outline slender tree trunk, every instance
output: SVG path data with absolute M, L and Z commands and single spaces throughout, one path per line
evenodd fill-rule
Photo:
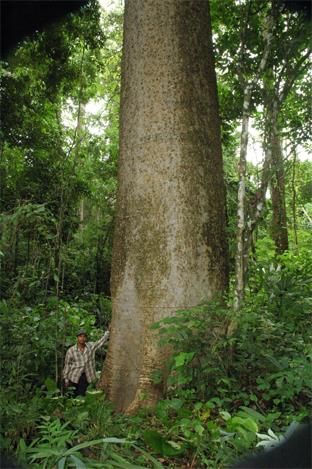
M 74 161 L 74 165 L 81 164 L 81 145 L 83 137 L 83 133 L 85 128 L 85 103 L 82 102 L 82 87 L 80 90 L 78 108 L 77 119 L 77 123 L 75 131 L 75 156 Z M 84 228 L 85 214 L 85 202 L 84 198 L 81 198 L 79 206 L 79 228 L 81 232 Z
M 273 215 L 272 222 L 272 236 L 275 244 L 276 254 L 281 254 L 288 250 L 288 241 L 287 218 L 286 214 L 285 191 L 284 163 L 278 127 L 278 113 L 273 101 L 273 110 L 272 114 L 270 138 L 271 138 L 272 164 L 272 170 L 273 176 L 271 180 L 271 191 Z
M 298 239 L 297 222 L 296 209 L 297 203 L 296 182 L 296 174 L 297 154 L 295 148 L 293 152 L 294 153 L 293 160 L 292 182 L 292 206 L 293 224 L 294 236 L 295 244 L 298 251 Z
M 249 133 L 248 131 L 252 90 L 257 83 L 266 66 L 271 46 L 272 38 L 272 27 L 273 23 L 271 10 L 271 16 L 269 15 L 266 20 L 263 32 L 266 42 L 262 57 L 256 74 L 251 82 L 247 84 L 242 76 L 240 80 L 243 86 L 245 86 L 244 93 L 242 124 L 240 149 L 239 172 L 238 202 L 237 215 L 237 244 L 235 264 L 235 281 L 234 310 L 237 311 L 241 308 L 243 302 L 245 289 L 245 281 L 249 256 L 249 249 L 252 237 L 248 232 L 249 227 L 246 222 L 246 192 L 245 188 L 246 170 L 246 163 Z M 235 326 L 234 321 L 229 327 L 228 331 L 229 335 Z M 243 56 L 243 46 L 241 55 Z
M 113 315 L 108 356 L 100 382 L 118 409 L 133 413 L 139 406 L 154 405 L 164 388 L 153 384 L 153 372 L 162 368 L 167 357 L 165 351 L 160 348 L 157 334 L 150 329 L 150 325 L 164 317 L 175 314 L 178 309 L 193 307 L 206 298 L 211 298 L 228 287 L 228 257 L 225 230 L 225 194 L 222 166 L 219 120 L 208 2 L 194 0 L 129 0 L 125 6 L 124 41 L 122 69 L 121 119 L 118 202 L 114 238 L 111 287 L 113 304 Z
M 56 239 L 55 260 L 56 272 L 56 278 L 55 282 L 56 288 L 56 295 L 58 299 L 60 295 L 61 278 L 62 266 L 62 254 L 61 249 L 62 251 L 63 228 L 65 203 L 64 200 L 64 189 L 65 188 L 61 187 L 61 192 L 59 212 L 57 228 Z
M 104 291 L 105 283 L 105 278 L 104 261 L 103 256 L 105 247 L 111 233 L 111 226 L 108 226 L 104 237 L 104 230 L 102 230 L 98 238 L 97 242 L 97 246 L 95 264 L 95 287 L 94 289 L 95 293 L 100 293 Z
M 62 250 L 64 231 L 64 214 L 68 197 L 66 191 L 66 181 L 62 180 L 60 191 L 60 203 L 57 230 L 56 240 L 55 263 L 57 268 L 56 291 L 56 296 L 59 298 L 61 290 L 62 290 L 64 285 L 65 267 L 63 265 L 62 254 Z M 82 101 L 82 79 L 81 79 L 77 117 L 77 122 L 74 135 L 72 147 L 68 155 L 69 156 L 72 150 L 74 151 L 73 166 L 74 171 L 75 166 L 79 161 L 80 148 L 83 130 L 84 129 L 85 109 L 85 105 Z M 82 57 L 82 65 L 83 63 L 84 51 Z M 69 232 L 67 238 L 67 244 L 69 239 Z
M 0 183 L 1 181 L 0 188 L 0 211 L 2 214 L 5 210 L 5 189 L 7 186 L 7 169 L 1 163 L 0 170 Z M 3 149 L 4 143 L 0 144 L 0 160 L 2 163 L 3 159 Z
M 15 279 L 17 275 L 17 271 L 19 254 L 19 226 L 17 222 L 14 226 L 14 231 L 13 254 L 13 278 Z
M 66 342 L 67 322 L 67 307 L 66 307 L 62 309 L 63 318 L 62 322 L 63 326 L 62 331 L 62 344 L 61 349 L 60 366 L 60 370 L 64 369 L 66 346 Z M 60 376 L 60 381 L 61 393 L 63 393 L 64 387 L 64 383 L 63 378 L 62 380 Z M 58 383 L 57 378 L 58 380 L 58 376 L 56 376 L 56 383 Z M 56 362 L 56 366 L 57 368 L 57 364 Z M 59 374 L 62 374 L 62 370 L 61 373 Z
M 263 166 L 260 186 L 255 195 L 249 202 L 246 217 L 247 220 L 245 226 L 243 249 L 243 258 L 244 262 L 243 264 L 244 272 L 243 277 L 244 283 L 246 278 L 249 264 L 249 257 L 250 249 L 253 249 L 253 235 L 258 223 L 262 216 L 265 205 L 265 197 L 271 178 L 271 158 L 272 152 L 269 144 L 264 144 L 265 156 Z
M 30 260 L 30 249 L 31 235 L 30 231 L 28 231 L 27 236 L 27 251 L 26 266 L 28 267 Z
M 246 215 L 246 190 L 245 186 L 246 172 L 246 162 L 248 143 L 250 105 L 252 88 L 252 84 L 246 85 L 243 72 L 244 66 L 245 43 L 247 28 L 251 6 L 251 1 L 246 6 L 246 16 L 243 14 L 240 29 L 240 50 L 239 54 L 240 58 L 238 64 L 238 76 L 241 86 L 244 90 L 242 122 L 240 141 L 240 154 L 238 170 L 239 181 L 237 199 L 237 220 L 236 243 L 235 268 L 235 281 L 234 310 L 238 311 L 243 301 L 245 285 L 244 265 L 245 247 Z M 229 327 L 228 334 L 234 326 L 233 322 Z
M 46 280 L 45 285 L 45 296 L 44 294 L 45 299 L 46 299 L 48 295 L 48 291 L 50 280 L 51 269 L 51 265 L 53 261 L 53 254 L 51 250 L 50 251 L 48 257 L 49 260 L 48 265 Z
M 84 227 L 84 221 L 85 209 L 84 205 L 85 205 L 83 197 L 80 201 L 79 212 L 79 229 L 82 231 Z
M 77 123 L 75 131 L 74 139 L 75 143 L 75 157 L 73 161 L 74 164 L 77 165 L 81 164 L 81 145 L 83 137 L 85 126 L 85 104 L 82 100 L 82 78 L 81 80 L 79 98 L 78 106 L 77 119 Z M 81 198 L 79 206 L 79 229 L 81 232 L 84 228 L 85 220 L 85 198 Z
M 55 355 L 54 353 L 55 367 L 55 381 L 56 385 L 58 385 L 59 377 L 59 370 L 58 353 L 57 344 L 56 342 Z
M 64 258 L 62 261 L 61 272 L 61 289 L 62 293 L 64 291 L 65 283 L 65 274 L 66 266 Z M 68 231 L 67 234 L 66 244 L 68 247 L 70 235 L 70 231 Z
M 245 189 L 246 167 L 246 161 L 248 142 L 248 133 L 251 91 L 250 86 L 247 86 L 244 96 L 242 125 L 240 150 L 239 171 L 238 201 L 237 216 L 237 245 L 235 265 L 236 284 L 234 302 L 234 310 L 237 311 L 239 310 L 243 301 L 245 285 L 245 264 L 246 266 L 245 257 L 246 254 L 245 249 L 245 236 L 246 224 L 245 220 L 246 216 L 246 193 Z

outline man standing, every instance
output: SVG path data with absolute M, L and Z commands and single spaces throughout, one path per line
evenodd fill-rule
M 81 329 L 77 334 L 77 344 L 69 348 L 66 354 L 63 375 L 65 382 L 65 387 L 71 386 L 75 387 L 74 396 L 85 395 L 88 384 L 89 384 L 96 379 L 95 368 L 95 353 L 108 339 L 109 335 L 109 331 L 105 332 L 102 338 L 95 342 L 87 342 L 87 336 L 86 331 Z

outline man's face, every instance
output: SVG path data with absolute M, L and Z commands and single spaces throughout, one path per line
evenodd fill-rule
M 77 336 L 77 340 L 78 344 L 83 345 L 85 344 L 87 339 L 85 334 L 81 334 Z

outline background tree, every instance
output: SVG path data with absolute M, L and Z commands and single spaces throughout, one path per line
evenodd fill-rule
M 77 283 L 76 268 L 80 271 L 78 284 L 90 291 L 104 291 L 109 295 L 110 245 L 97 249 L 103 239 L 102 228 L 109 233 L 114 207 L 116 147 L 116 132 L 111 124 L 111 115 L 105 119 L 107 132 L 94 129 L 94 118 L 86 110 L 89 102 L 105 95 L 108 101 L 113 96 L 109 88 L 112 82 L 108 64 L 101 74 L 97 72 L 104 59 L 104 53 L 114 55 L 114 61 L 118 64 L 118 53 L 110 46 L 104 48 L 104 35 L 100 26 L 99 9 L 92 4 L 63 24 L 50 28 L 47 32 L 39 34 L 35 41 L 27 41 L 15 52 L 8 65 L 4 64 L 3 103 L 8 111 L 8 118 L 3 126 L 2 171 L 4 186 L 1 199 L 2 211 L 8 215 L 14 214 L 16 207 L 34 203 L 42 205 L 42 210 L 50 220 L 44 228 L 45 240 L 29 228 L 26 233 L 15 216 L 13 225 L 7 217 L 4 242 L 4 266 L 15 265 L 13 269 L 4 269 L 3 290 L 8 298 L 12 288 L 19 294 L 20 277 L 24 277 L 24 290 L 35 302 L 34 291 L 44 298 L 49 294 L 73 291 Z M 82 199 L 89 214 L 83 214 L 89 225 L 84 233 L 76 236 Z M 103 20 L 109 31 L 106 37 L 113 43 L 118 15 Z M 94 269 L 95 264 L 106 280 L 100 281 Z M 74 258 L 81 251 L 81 242 L 87 246 L 86 253 Z M 92 239 L 88 236 L 94 219 Z M 83 256 L 85 273 L 81 272 Z M 40 271 L 40 279 L 33 280 Z M 33 256 L 38 257 L 39 265 Z
M 17 325 L 27 316 L 28 320 L 21 332 L 7 331 L 7 341 L 18 348 L 18 365 L 12 373 L 11 382 L 18 393 L 24 388 L 35 386 L 42 376 L 44 364 L 36 363 L 37 377 L 25 371 L 21 357 L 27 353 L 26 368 L 38 355 L 38 348 L 46 341 L 46 372 L 50 373 L 60 387 L 62 382 L 60 370 L 66 345 L 70 344 L 72 328 L 78 327 L 80 321 L 90 325 L 96 321 L 103 328 L 110 316 L 109 287 L 111 248 L 111 228 L 115 205 L 117 139 L 113 121 L 110 115 L 105 118 L 101 133 L 95 126 L 96 114 L 89 111 L 99 98 L 112 99 L 112 74 L 118 75 L 118 66 L 111 64 L 118 64 L 118 46 L 112 47 L 120 33 L 120 14 L 106 15 L 101 20 L 98 5 L 93 2 L 78 14 L 21 44 L 7 62 L 2 64 L 2 101 L 9 114 L 2 126 L 1 169 L 1 222 L 2 228 L 1 251 L 1 292 L 3 312 L 12 309 L 12 316 Z M 34 328 L 34 342 L 30 353 L 25 339 Z M 82 199 L 84 203 L 84 217 L 82 230 L 79 215 Z M 46 325 L 46 334 L 40 336 L 37 320 Z M 110 63 L 103 60 L 104 55 L 113 57 Z M 108 31 L 106 43 L 102 27 Z
M 305 16 L 286 9 L 284 2 L 245 2 L 237 3 L 230 0 L 223 3 L 221 8 L 214 7 L 214 25 L 216 34 L 217 67 L 219 82 L 219 88 L 224 90 L 222 104 L 225 110 L 220 113 L 224 115 L 224 124 L 228 126 L 230 122 L 235 122 L 242 116 L 243 125 L 240 152 L 240 181 L 238 187 L 238 220 L 236 264 L 236 309 L 239 309 L 245 290 L 249 260 L 249 253 L 253 243 L 253 233 L 264 214 L 267 190 L 272 179 L 272 199 L 276 223 L 273 224 L 272 232 L 280 246 L 279 253 L 287 248 L 287 229 L 283 183 L 284 177 L 282 150 L 278 135 L 291 132 L 289 125 L 283 131 L 277 120 L 281 120 L 281 108 L 285 109 L 291 90 L 303 83 L 309 56 L 309 28 Z M 247 178 L 246 161 L 248 138 L 248 121 L 250 117 L 264 116 L 260 110 L 264 106 L 268 114 L 261 130 L 265 155 L 258 184 L 247 194 L 245 188 Z M 236 28 L 238 18 L 240 27 Z M 232 93 L 233 88 L 237 93 Z
M 266 132 L 271 154 L 271 190 L 273 217 L 272 222 L 272 234 L 276 247 L 277 255 L 285 252 L 288 248 L 287 219 L 285 197 L 285 181 L 283 155 L 281 142 L 282 134 L 287 129 L 281 129 L 280 116 L 287 104 L 288 95 L 295 89 L 297 82 L 306 75 L 309 63 L 311 31 L 306 19 L 300 15 L 295 15 L 283 10 L 283 4 L 276 0 L 273 4 L 274 36 L 274 45 L 268 70 L 264 80 L 264 109 L 267 116 Z

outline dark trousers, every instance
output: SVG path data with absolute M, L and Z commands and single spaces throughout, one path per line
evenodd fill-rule
M 72 385 L 75 389 L 74 390 L 74 397 L 76 397 L 80 395 L 85 395 L 89 383 L 88 382 L 85 373 L 82 373 L 81 377 L 79 379 L 78 383 L 75 383 L 71 382 L 71 387 Z

